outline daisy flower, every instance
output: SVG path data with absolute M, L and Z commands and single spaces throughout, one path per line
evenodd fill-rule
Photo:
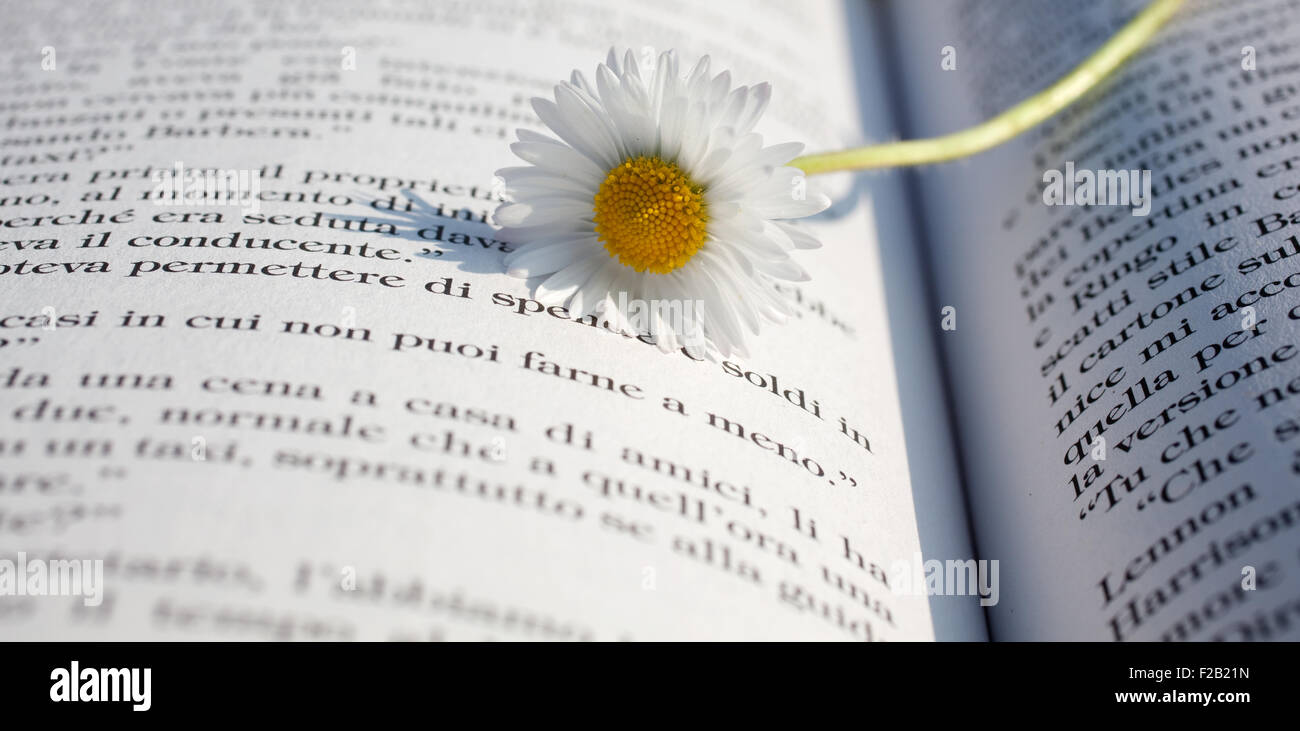
M 801 169 L 785 166 L 803 150 L 800 142 L 766 146 L 753 128 L 770 102 L 770 85 L 733 86 L 728 70 L 713 75 L 707 55 L 682 77 L 673 51 L 659 55 L 656 68 L 644 78 L 630 50 L 620 63 L 612 49 L 605 63 L 596 67 L 594 86 L 578 71 L 554 89 L 554 99 L 533 98 L 533 108 L 554 137 L 521 128 L 511 150 L 529 165 L 499 170 L 506 200 L 494 213 L 506 236 L 520 246 L 506 257 L 507 271 L 522 278 L 543 277 L 534 296 L 545 305 L 563 305 L 575 318 L 601 312 L 620 324 L 631 321 L 665 351 L 681 347 L 693 354 L 745 355 L 746 332 L 756 334 L 764 322 L 781 322 L 792 313 L 788 300 L 773 286 L 779 281 L 803 281 L 810 278 L 789 252 L 819 246 L 815 238 L 787 222 L 822 211 L 831 203 L 825 196 L 808 190 Z

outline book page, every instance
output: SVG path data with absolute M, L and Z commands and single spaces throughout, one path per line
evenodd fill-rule
M 980 557 L 1001 560 L 1002 601 L 990 611 L 993 639 L 1198 640 L 1297 640 L 1299 616 L 1300 480 L 1300 273 L 1297 121 L 1300 117 L 1295 2 L 1190 2 L 1152 44 L 1096 92 L 1016 141 L 967 162 L 931 167 L 915 175 L 925 214 L 941 305 L 956 307 L 957 329 L 945 335 Z M 1064 75 L 1133 15 L 1144 3 L 1055 4 L 1049 3 L 893 3 L 900 85 L 913 120 L 912 137 L 945 133 L 992 116 Z
M 528 283 L 504 275 L 501 256 L 519 243 L 500 239 L 489 215 L 501 198 L 492 171 L 517 162 L 507 148 L 517 127 L 540 129 L 528 103 L 577 68 L 590 75 L 610 46 L 628 47 L 644 60 L 673 47 L 689 62 L 706 52 L 741 83 L 773 82 L 776 99 L 760 128 L 769 142 L 797 139 L 817 148 L 835 147 L 860 130 L 841 5 L 553 2 L 248 4 L 194 6 L 93 3 L 10 7 L 5 16 L 0 141 L 0 553 L 23 574 L 58 561 L 88 562 L 82 595 L 62 596 L 29 582 L 4 600 L 0 635 L 7 639 L 732 639 L 887 640 L 984 636 L 977 596 L 936 603 L 891 585 L 889 569 L 922 555 L 922 526 L 961 519 L 955 474 L 923 487 L 927 516 L 917 519 L 870 200 L 859 194 L 808 227 L 825 245 L 800 259 L 813 280 L 788 290 L 800 316 L 762 334 L 746 359 L 698 360 L 532 300 Z M 157 198 L 160 171 L 235 171 L 261 187 L 247 206 L 177 205 Z M 927 539 L 926 557 L 970 558 L 966 534 Z

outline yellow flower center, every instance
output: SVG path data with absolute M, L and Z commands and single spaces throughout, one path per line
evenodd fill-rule
M 610 255 L 639 272 L 668 273 L 685 265 L 702 246 L 706 238 L 707 208 L 703 197 L 704 187 L 694 184 L 675 164 L 656 157 L 639 156 L 626 161 L 613 168 L 602 183 L 594 198 L 595 231 Z

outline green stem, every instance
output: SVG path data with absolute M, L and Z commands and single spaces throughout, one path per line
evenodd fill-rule
M 1002 144 L 1054 115 L 1077 100 L 1122 64 L 1148 41 L 1182 4 L 1183 0 L 1154 0 L 1086 60 L 1051 86 L 993 118 L 962 131 L 933 138 L 902 141 L 832 152 L 806 155 L 789 163 L 810 175 L 830 172 L 930 164 L 969 156 Z

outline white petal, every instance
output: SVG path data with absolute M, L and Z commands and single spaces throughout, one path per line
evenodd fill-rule
M 771 85 L 765 82 L 752 87 L 747 100 L 747 104 L 743 111 L 737 115 L 736 127 L 742 134 L 751 131 L 765 111 L 771 98 Z
M 525 278 L 554 273 L 571 265 L 584 257 L 603 254 L 598 243 L 593 238 L 588 240 L 566 241 L 546 246 L 539 246 L 533 243 L 526 244 L 522 248 L 507 255 L 506 264 L 510 275 Z
M 588 218 L 592 215 L 590 205 L 556 197 L 546 199 L 533 199 L 528 202 L 506 203 L 502 205 L 494 212 L 493 217 L 498 224 L 509 227 L 533 226 L 574 219 Z
M 813 249 L 820 248 L 821 244 L 819 240 L 798 226 L 784 221 L 773 221 L 772 223 L 788 235 L 793 243 L 795 248 L 800 249 Z
M 538 288 L 536 297 L 539 301 L 548 306 L 564 304 L 595 271 L 605 264 L 601 257 L 585 257 L 576 263 L 549 276 Z
M 558 176 L 589 180 L 602 181 L 607 171 L 590 158 L 566 145 L 534 142 L 516 142 L 511 145 L 511 149 L 518 157 L 537 166 L 541 167 Z
M 591 313 L 611 294 L 610 288 L 616 278 L 627 268 L 619 264 L 613 258 L 605 257 L 603 264 L 588 280 L 579 287 L 568 304 L 569 313 L 576 317 L 581 317 Z M 601 252 L 596 256 L 603 256 L 605 252 Z
M 824 194 L 809 192 L 801 199 L 787 192 L 782 195 L 770 196 L 762 199 L 745 201 L 744 209 L 750 214 L 772 219 L 789 219 L 806 217 L 821 212 L 830 206 L 830 200 Z
M 533 98 L 532 105 L 539 118 L 564 142 L 593 161 L 597 166 L 607 169 L 617 161 L 617 149 L 600 128 L 599 122 L 591 117 L 588 109 L 577 99 L 573 90 L 565 84 L 555 88 L 556 102 L 540 98 Z

